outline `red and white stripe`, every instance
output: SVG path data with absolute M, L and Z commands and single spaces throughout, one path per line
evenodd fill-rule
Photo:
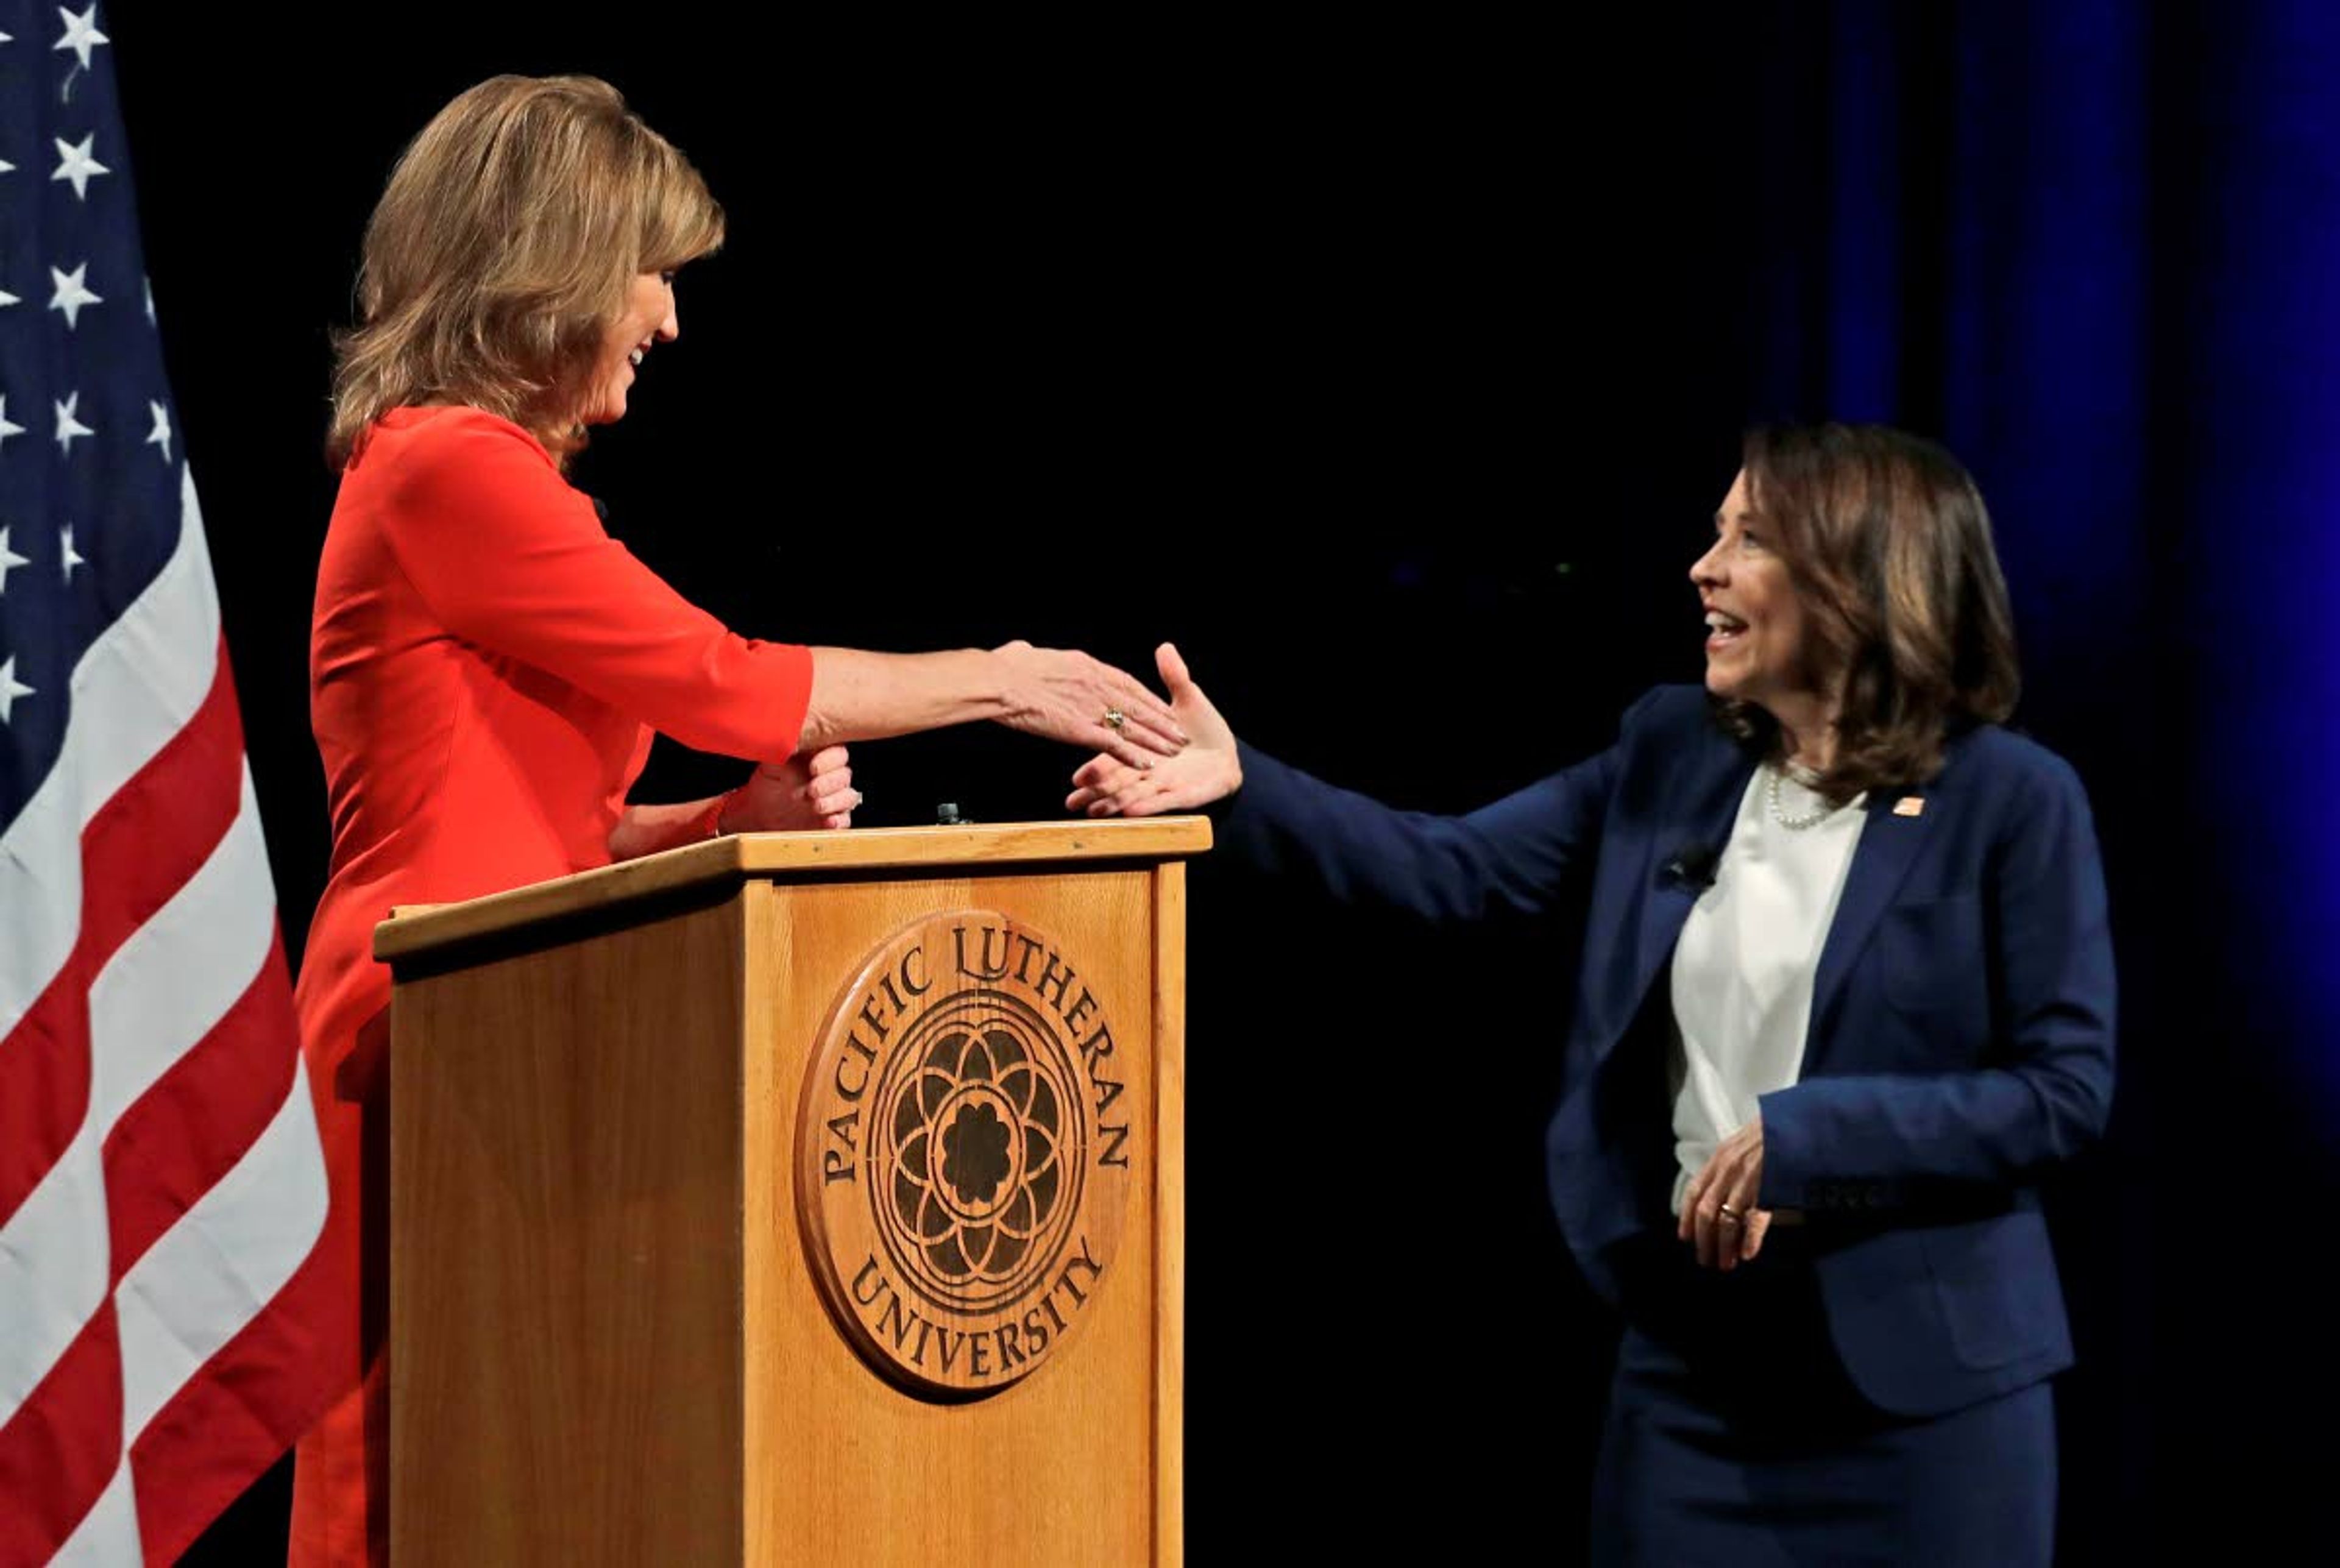
M 71 720 L 57 765 L 0 841 L 0 1563 L 169 1562 L 301 1432 L 332 1393 L 321 1348 L 347 1306 L 326 1265 L 327 1184 L 310 1090 L 300 1057 L 271 880 L 192 480 L 182 480 L 183 526 L 175 553 L 155 581 L 92 647 L 73 673 Z

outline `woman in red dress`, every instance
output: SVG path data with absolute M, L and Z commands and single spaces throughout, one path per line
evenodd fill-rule
M 298 1446 L 292 1544 L 294 1563 L 380 1562 L 386 1553 L 382 1066 L 390 976 L 370 955 L 371 929 L 392 905 L 459 900 L 734 830 L 847 826 L 858 799 L 842 743 L 986 718 L 1076 745 L 1103 745 L 1135 766 L 1184 742 L 1170 710 L 1131 677 L 1081 654 L 1011 643 L 1000 649 L 894 656 L 742 639 L 682 599 L 604 532 L 592 502 L 562 477 L 588 427 L 620 418 L 642 357 L 677 335 L 673 271 L 721 242 L 723 217 L 694 168 L 596 79 L 504 76 L 461 94 L 407 148 L 368 227 L 360 282 L 361 324 L 340 343 L 329 456 L 343 475 L 321 562 L 312 639 L 312 719 L 327 779 L 333 838 L 329 880 L 311 929 L 296 997 L 333 1192 L 329 1233 L 358 1283 L 345 1345 L 351 1392 Z M 626 803 L 655 733 L 759 765 L 726 796 L 670 807 Z

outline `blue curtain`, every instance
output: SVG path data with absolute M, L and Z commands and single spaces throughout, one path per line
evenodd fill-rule
M 1727 224 L 1742 260 L 1745 400 L 1758 414 L 1889 421 L 1938 435 L 1974 470 L 1993 511 L 2018 610 L 2029 690 L 2018 719 L 2081 767 L 2105 835 L 2123 970 L 2123 1082 L 2110 1147 L 2059 1196 L 2058 1228 L 2083 1352 L 2063 1396 L 2067 1560 L 2147 1560 L 2177 1520 L 2211 1513 L 2246 1539 L 2315 1496 L 2308 1460 L 2260 1411 L 2333 1394 L 2322 1296 L 2306 1284 L 2340 1186 L 2328 1167 L 2340 1120 L 2340 1041 L 2329 994 L 2340 973 L 2340 652 L 2331 597 L 2340 557 L 2340 7 L 2306 0 L 2196 6 L 2003 3 L 1772 6 L 1717 42 L 1747 162 Z

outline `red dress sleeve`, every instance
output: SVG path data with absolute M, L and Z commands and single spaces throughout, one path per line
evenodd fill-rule
M 513 423 L 478 411 L 455 409 L 439 415 L 401 451 L 392 503 L 382 510 L 387 545 L 419 596 L 451 633 L 484 650 L 511 658 L 560 678 L 693 749 L 756 760 L 778 759 L 795 751 L 809 700 L 812 655 L 807 647 L 741 638 L 686 600 L 605 532 L 589 499 L 564 481 L 543 448 Z

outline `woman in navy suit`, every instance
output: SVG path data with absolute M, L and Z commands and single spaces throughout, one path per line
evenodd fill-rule
M 2070 1336 L 2035 1184 L 2100 1136 L 2112 1098 L 2114 982 L 2103 880 L 2085 794 L 2067 763 L 2002 728 L 2018 690 L 2010 617 L 1985 507 L 1968 473 L 1942 449 L 1898 431 L 1837 426 L 1756 432 L 1691 573 L 1707 621 L 1705 688 L 1658 688 L 1634 704 L 1610 749 L 1462 818 L 1405 813 L 1319 782 L 1240 743 L 1167 644 L 1159 661 L 1192 747 L 1145 774 L 1102 757 L 1083 767 L 1068 804 L 1095 815 L 1145 814 L 1223 802 L 1221 847 L 1329 891 L 1451 922 L 1589 904 L 1561 1098 L 1547 1136 L 1551 1194 L 1571 1250 L 1626 1321 L 1594 1486 L 1591 1553 L 1601 1563 L 2047 1563 L 2053 1551 L 2056 1452 L 2048 1378 L 2071 1362 Z

